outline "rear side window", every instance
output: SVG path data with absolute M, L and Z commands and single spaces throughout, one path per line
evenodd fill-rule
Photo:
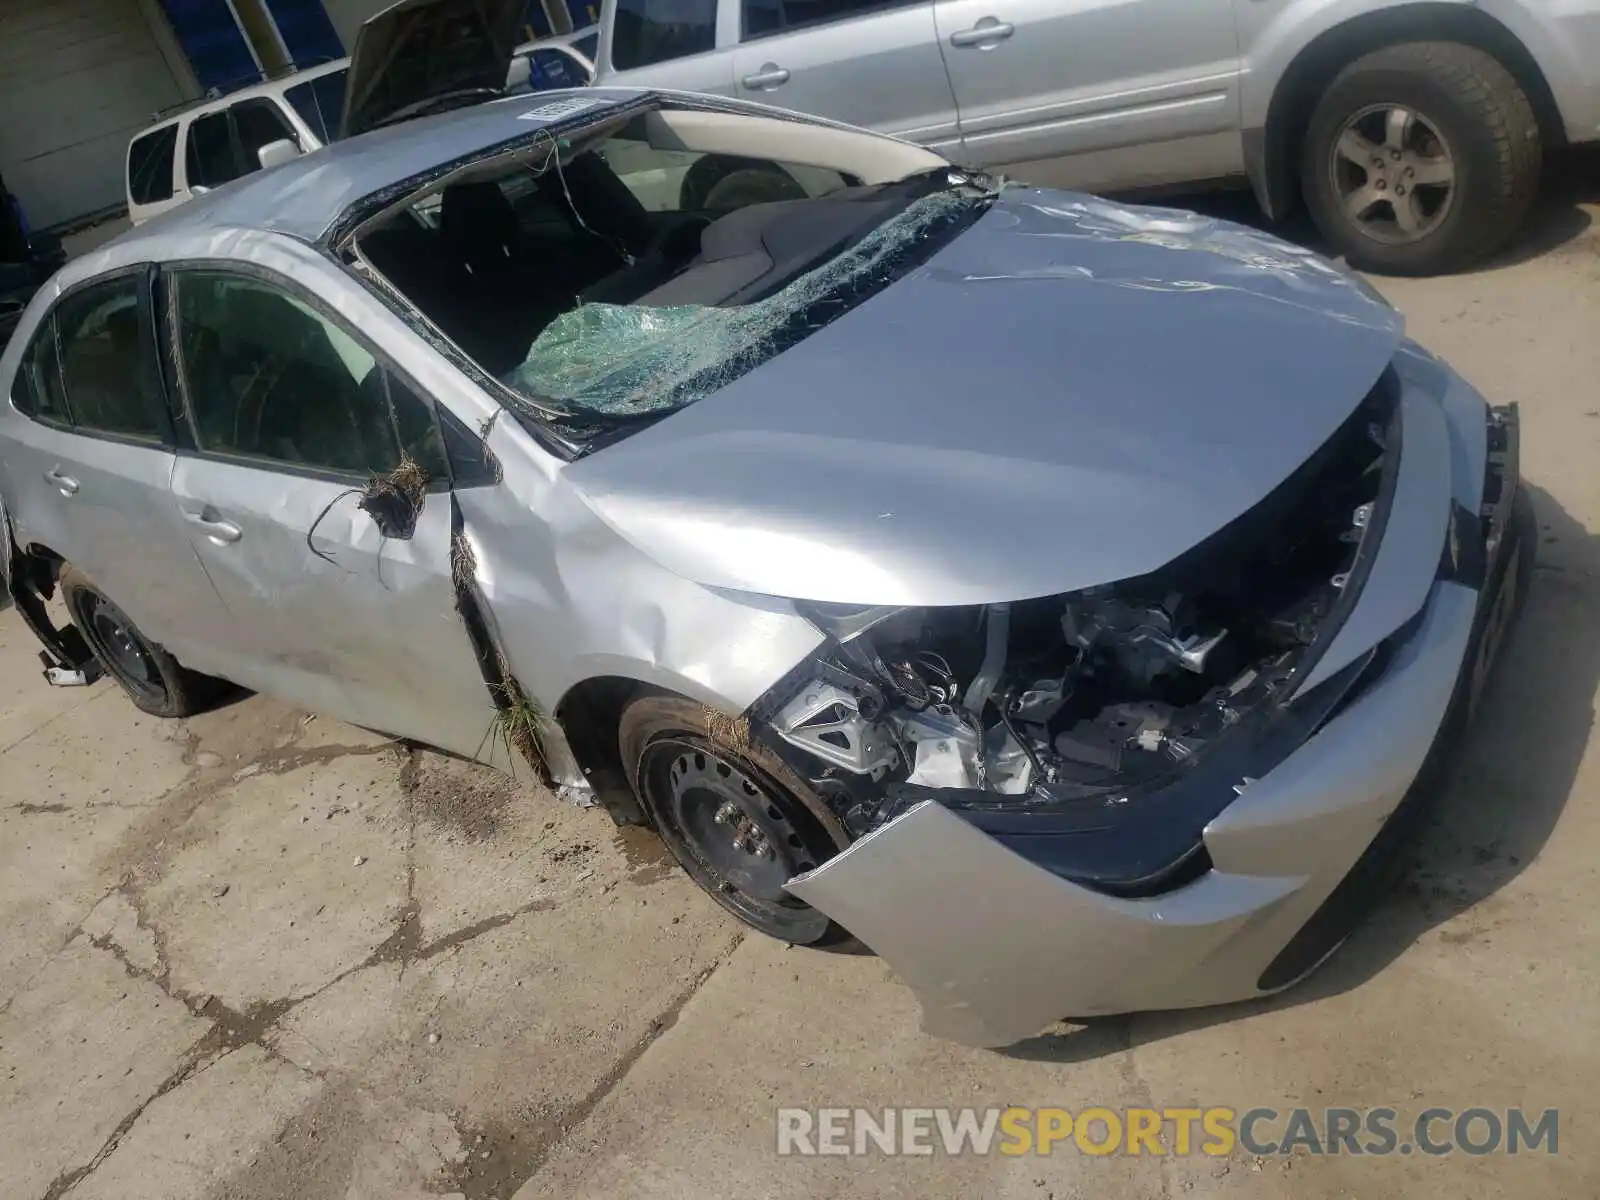
M 24 354 L 13 388 L 13 402 L 19 410 L 31 416 L 62 424 L 69 424 L 71 419 L 60 380 L 54 315 L 47 316 Z
M 709 51 L 715 48 L 716 0 L 618 0 L 614 23 L 611 56 L 613 66 L 620 70 L 642 67 Z
M 141 317 L 140 280 L 132 275 L 76 292 L 61 302 L 55 313 L 61 383 L 76 424 L 84 430 L 160 440 L 160 386 L 154 352 Z
M 189 185 L 215 188 L 231 181 L 241 175 L 235 156 L 228 118 L 226 112 L 215 112 L 199 118 L 192 123 L 189 129 L 186 152 L 186 172 Z
M 177 342 L 182 373 L 201 449 L 360 476 L 392 470 L 408 455 L 432 477 L 446 476 L 443 451 L 430 407 L 402 384 L 335 321 L 269 282 L 225 273 L 197 271 L 177 275 Z
M 136 138 L 130 145 L 128 159 L 128 180 L 130 199 L 134 204 L 142 205 L 157 203 L 171 199 L 173 195 L 173 163 L 177 140 L 177 125 L 169 125 Z
M 330 143 L 338 137 L 343 117 L 343 102 L 347 71 L 339 70 L 286 89 L 284 97 L 304 122 L 323 144 Z
M 230 109 L 235 125 L 243 160 L 243 171 L 248 174 L 260 168 L 259 150 L 273 141 L 286 140 L 299 144 L 299 138 L 277 105 L 268 99 L 251 99 L 239 102 Z

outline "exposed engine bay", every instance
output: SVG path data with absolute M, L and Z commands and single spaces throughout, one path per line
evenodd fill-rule
M 886 807 L 870 799 L 890 783 L 959 790 L 961 806 L 1016 809 L 1147 786 L 1181 770 L 1253 711 L 1287 697 L 1308 651 L 1337 626 L 1341 601 L 1355 586 L 1361 551 L 1380 531 L 1385 454 L 1399 438 L 1382 384 L 1335 436 L 1265 502 L 1214 537 L 1152 575 L 1060 596 L 967 608 L 829 609 L 812 615 L 831 635 L 830 645 L 782 690 L 765 718 L 859 835 L 886 819 Z

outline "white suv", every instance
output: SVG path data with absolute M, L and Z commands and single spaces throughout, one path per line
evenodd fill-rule
M 345 59 L 236 92 L 180 113 L 133 138 L 128 148 L 126 179 L 129 218 L 136 225 L 197 195 L 273 163 L 285 150 L 270 150 L 263 162 L 262 151 L 275 143 L 290 142 L 293 154 L 316 148 L 339 136 L 349 59 Z
M 158 122 L 131 140 L 125 165 L 129 218 L 135 225 L 212 188 L 322 146 L 335 139 L 452 104 L 478 102 L 498 95 L 587 85 L 593 77 L 593 63 L 573 43 L 590 46 L 595 30 L 580 31 L 567 39 L 513 45 L 522 16 L 522 0 L 464 4 L 458 0 L 403 0 L 366 21 L 357 37 L 352 56 L 213 99 Z M 422 70 L 390 71 L 395 62 L 424 65 Z M 347 93 L 358 96 L 357 111 L 347 111 Z

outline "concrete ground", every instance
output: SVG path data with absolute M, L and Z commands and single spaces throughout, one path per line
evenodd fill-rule
M 507 780 L 254 697 L 182 723 L 140 716 L 113 685 L 54 691 L 38 678 L 31 640 L 14 612 L 0 613 L 0 1197 L 129 1200 L 648 1196 L 1322 1197 L 1584 1196 L 1598 1194 L 1600 921 L 1600 754 L 1591 735 L 1600 662 L 1600 162 L 1588 158 L 1559 173 L 1530 234 L 1489 269 L 1448 280 L 1380 282 L 1420 336 L 1493 397 L 1524 403 L 1524 466 L 1543 523 L 1535 585 L 1410 881 L 1311 982 L 1269 1003 L 1062 1027 L 1003 1054 L 964 1049 L 922 1036 L 911 997 L 873 956 L 797 951 L 745 933 L 664 861 L 659 844 Z M 1560 1108 L 1560 1154 L 1489 1158 L 1084 1158 L 783 1158 L 774 1155 L 776 1106 L 1153 1105 Z

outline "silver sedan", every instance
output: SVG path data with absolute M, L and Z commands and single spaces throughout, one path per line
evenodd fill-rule
M 70 265 L 30 305 L 0 363 L 0 562 L 57 678 L 109 672 L 145 712 L 181 717 L 229 682 L 510 770 L 522 759 L 564 794 L 657 830 L 689 875 L 738 920 L 795 944 L 860 938 L 918 991 L 931 1031 L 980 1044 L 1007 1044 L 1061 1017 L 1240 1000 L 1289 985 L 1331 953 L 1351 927 L 1425 795 L 1430 764 L 1465 721 L 1529 570 L 1515 409 L 1495 408 L 1404 334 L 1402 317 L 1358 279 L 1281 241 L 1192 215 L 995 182 L 902 141 L 755 106 L 678 94 L 595 89 L 502 99 L 359 136 L 219 189 Z M 44 600 L 59 590 L 73 624 L 58 629 Z

